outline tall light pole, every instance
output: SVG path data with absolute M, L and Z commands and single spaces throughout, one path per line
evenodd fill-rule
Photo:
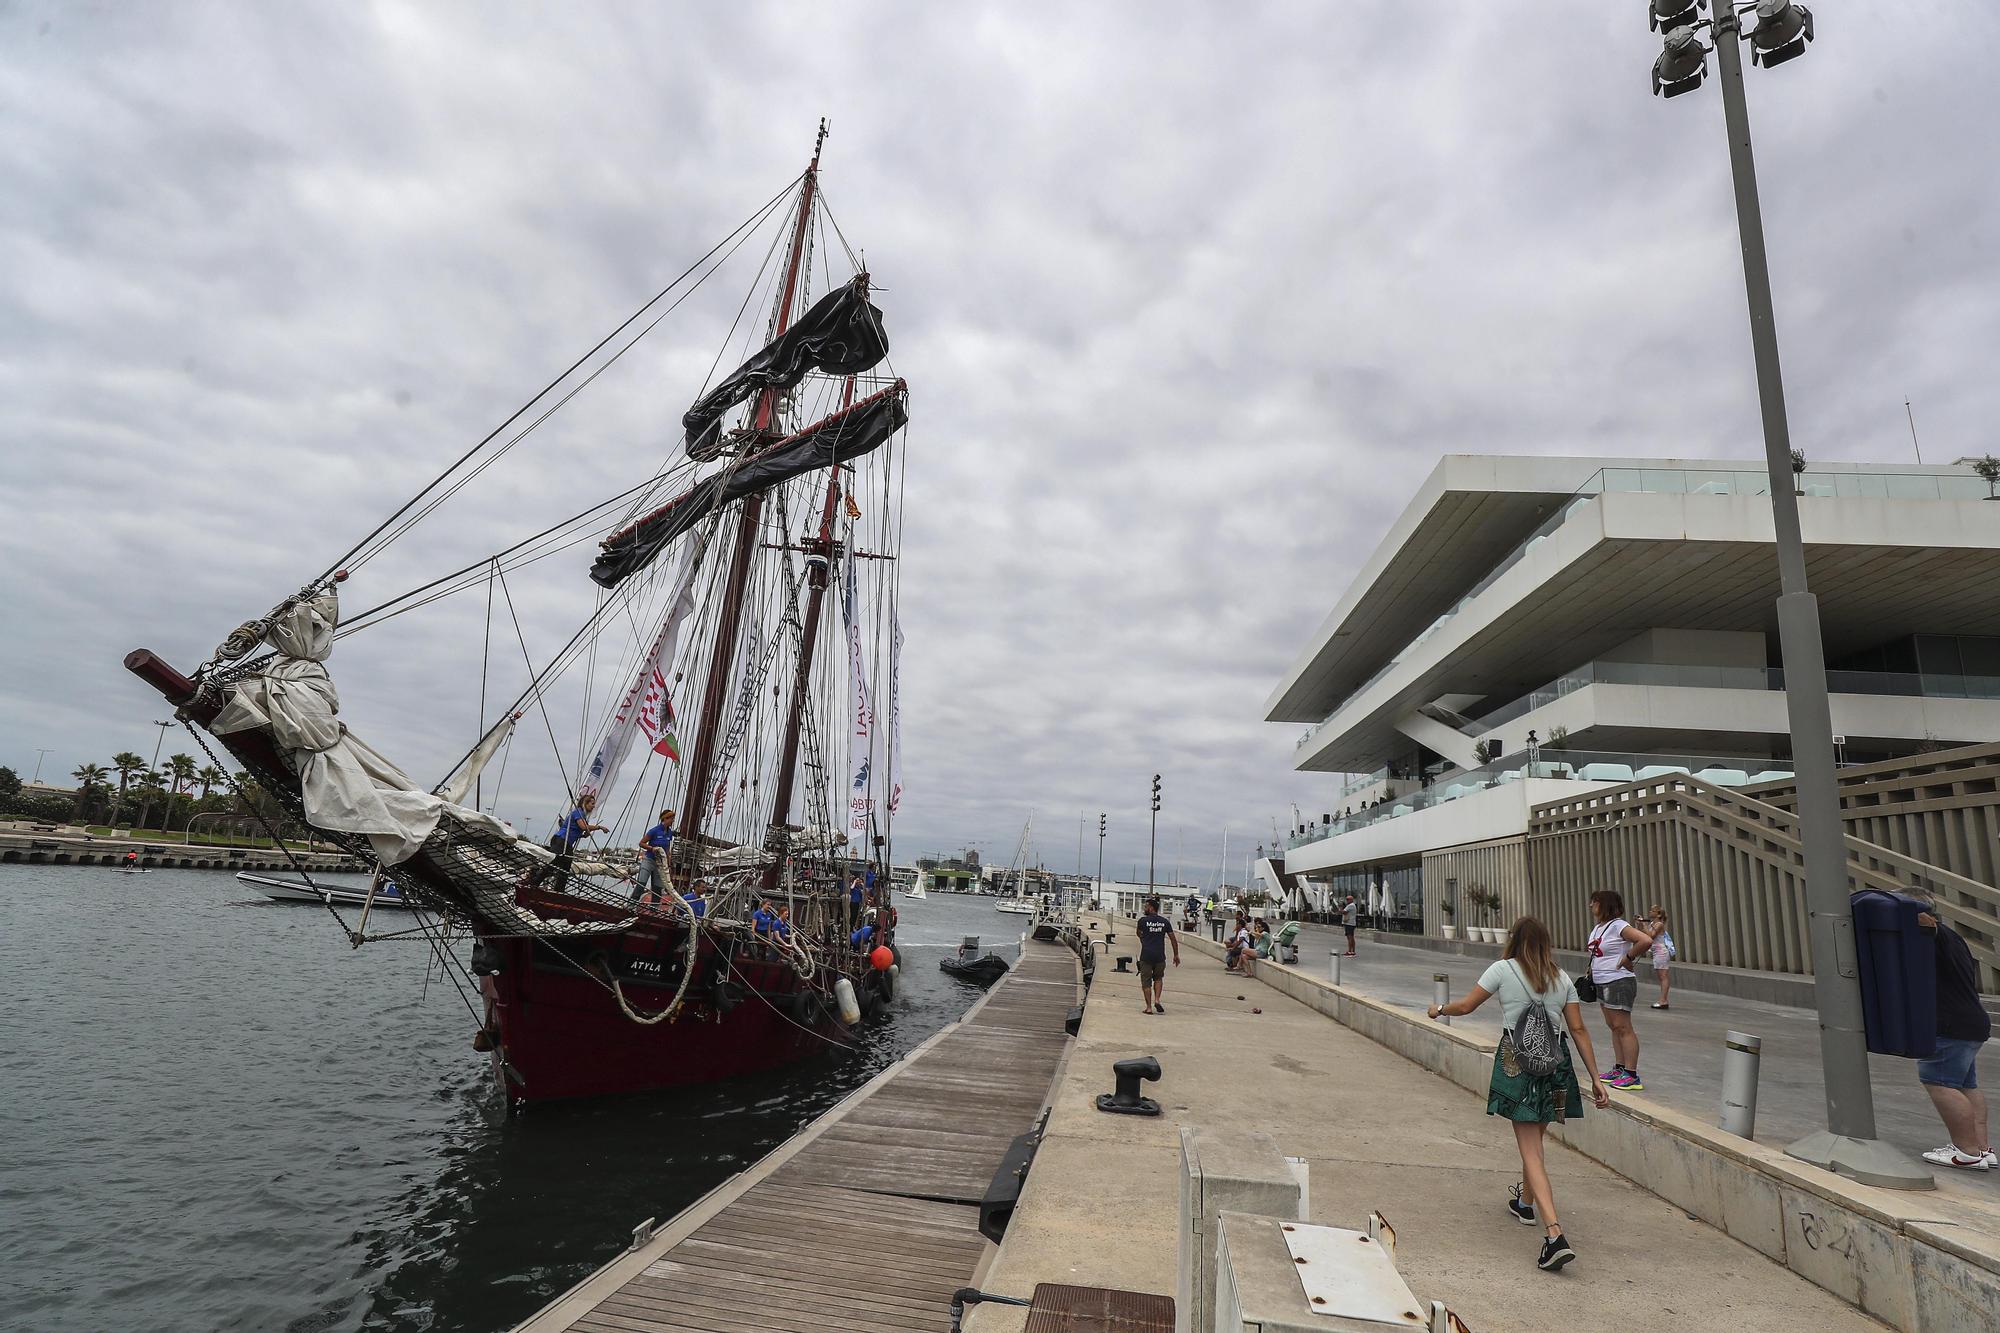
M 33 776 L 30 780 L 31 784 L 39 784 L 39 772 L 46 754 L 51 752 L 51 748 L 37 748 L 38 757 Z
M 166 730 L 174 725 L 172 719 L 163 721 L 157 720 L 152 723 L 161 730 L 158 735 L 150 769 L 157 769 L 158 765 L 159 752 L 162 747 Z
M 1157 815 L 1161 808 L 1161 776 L 1156 773 L 1152 779 L 1150 806 L 1151 810 L 1149 838 L 1149 872 L 1148 885 L 1149 897 L 1154 887 L 1155 873 L 1155 852 L 1157 828 Z
M 1824 1075 L 1827 1127 L 1788 1146 L 1789 1154 L 1867 1184 L 1904 1189 L 1935 1188 L 1932 1175 L 1908 1155 L 1877 1137 L 1848 885 L 1847 856 L 1836 780 L 1830 712 L 1818 607 L 1808 588 L 1767 261 L 1738 42 L 1751 41 L 1754 60 L 1772 67 L 1800 56 L 1814 36 L 1811 13 L 1793 0 L 1718 1 L 1710 28 L 1715 46 L 1701 46 L 1696 15 L 1707 0 L 1650 0 L 1652 25 L 1665 31 L 1664 49 L 1653 70 L 1654 91 L 1670 98 L 1698 88 L 1705 76 L 1708 49 L 1716 53 L 1730 157 L 1759 395 L 1781 587 L 1776 609 L 1783 658 Z M 1745 34 L 1740 13 L 1753 8 L 1757 27 Z
M 1103 860 L 1107 823 L 1105 814 L 1100 812 L 1099 837 L 1100 843 L 1098 860 L 1097 889 L 1095 896 L 1101 907 L 1104 896 Z

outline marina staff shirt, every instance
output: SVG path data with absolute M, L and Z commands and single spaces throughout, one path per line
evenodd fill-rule
M 649 848 L 648 855 L 652 854 L 651 848 L 662 852 L 668 851 L 675 831 L 663 823 L 652 826 L 646 833 L 644 843 Z
M 1140 956 L 1142 960 L 1164 962 L 1166 956 L 1167 940 L 1173 929 L 1170 921 L 1162 914 L 1148 912 L 1137 918 L 1136 929 L 1140 939 Z
M 561 835 L 565 848 L 573 848 L 583 837 L 582 826 L 589 821 L 583 808 L 579 805 L 572 810 L 562 825 Z

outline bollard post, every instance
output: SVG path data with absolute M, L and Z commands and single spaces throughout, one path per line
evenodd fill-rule
M 1761 1057 L 1761 1037 L 1732 1030 L 1725 1034 L 1725 1053 L 1722 1080 L 1722 1103 L 1719 1127 L 1725 1131 L 1746 1138 L 1754 1138 L 1759 1072 Z
M 1331 982 L 1336 985 L 1341 984 L 1342 976 L 1342 952 L 1336 949 L 1329 950 L 1329 970 Z
M 1450 984 L 1448 974 L 1438 973 L 1433 975 L 1434 989 L 1434 1004 L 1441 1007 L 1450 1002 Z M 1449 1016 L 1440 1014 L 1438 1021 L 1450 1026 L 1451 1020 Z

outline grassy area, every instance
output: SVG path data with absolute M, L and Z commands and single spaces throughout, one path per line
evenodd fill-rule
M 188 844 L 189 840 L 185 832 L 153 829 L 139 829 L 121 830 L 99 825 L 88 826 L 87 832 L 100 837 L 121 836 L 133 842 Z M 200 846 L 239 847 L 257 849 L 272 849 L 276 846 L 271 839 L 264 837 L 242 837 L 225 834 L 212 834 L 204 832 L 193 844 Z M 294 844 L 295 849 L 336 852 L 342 849 L 315 842 L 306 844 Z

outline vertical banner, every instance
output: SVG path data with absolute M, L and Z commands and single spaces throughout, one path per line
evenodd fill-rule
M 904 639 L 896 613 L 892 608 L 891 621 L 892 634 L 889 694 L 891 714 L 888 748 L 889 792 L 887 808 L 891 817 L 899 812 L 902 789 L 902 754 L 900 738 L 900 653 Z
M 670 696 L 670 684 L 679 626 L 693 608 L 692 585 L 696 562 L 690 554 L 679 577 L 657 638 L 620 704 L 593 759 L 582 775 L 578 795 L 593 795 L 602 805 L 605 792 L 613 785 L 635 735 L 645 735 L 649 749 L 678 764 L 680 758 L 679 743 L 673 731 L 674 713 Z
M 849 658 L 850 773 L 848 828 L 849 840 L 859 838 L 865 853 L 872 803 L 870 792 L 870 769 L 874 716 L 867 686 L 859 622 L 856 617 L 854 563 L 851 555 L 847 563 L 843 594 L 843 611 L 847 635 Z

